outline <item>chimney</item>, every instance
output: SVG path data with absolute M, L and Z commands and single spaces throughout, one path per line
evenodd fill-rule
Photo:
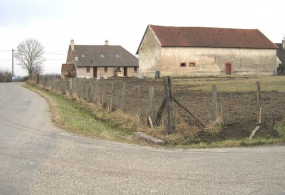
M 284 51 L 285 49 L 285 39 L 283 39 L 282 42 L 282 47 Z
M 74 41 L 73 38 L 70 42 L 71 50 L 74 51 Z
M 107 39 L 105 42 L 105 45 L 109 45 L 109 41 Z

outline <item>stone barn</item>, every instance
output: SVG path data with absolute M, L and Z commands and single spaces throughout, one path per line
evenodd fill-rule
M 239 29 L 219 28 L 197 27 L 184 27 L 164 26 L 148 25 L 138 49 L 140 73 L 147 77 L 154 77 L 156 71 L 160 71 L 160 76 L 177 76 L 214 75 L 248 74 L 267 75 L 274 75 L 277 69 L 278 63 L 276 52 L 277 47 L 264 35 L 257 29 Z
M 70 43 L 67 56 L 66 64 L 73 64 L 75 68 L 76 73 L 76 77 L 91 78 L 107 77 L 111 77 L 115 75 L 118 71 L 122 76 L 127 77 L 134 77 L 138 75 L 139 70 L 137 57 L 136 57 L 121 46 L 117 45 L 109 45 L 109 41 L 105 41 L 105 45 L 74 45 L 74 40 L 71 40 Z

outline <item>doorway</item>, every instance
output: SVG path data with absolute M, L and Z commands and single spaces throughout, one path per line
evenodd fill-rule
M 124 77 L 127 77 L 128 76 L 127 67 L 124 67 Z
M 93 67 L 93 77 L 96 78 L 97 78 L 98 74 L 97 76 L 97 67 Z
M 230 63 L 226 63 L 225 68 L 226 75 L 231 75 L 232 71 L 232 64 Z

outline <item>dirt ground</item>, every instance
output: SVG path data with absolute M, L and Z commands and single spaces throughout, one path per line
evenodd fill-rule
M 222 119 L 223 123 L 221 132 L 213 138 L 214 140 L 237 139 L 248 137 L 257 124 L 257 96 L 255 91 L 249 92 L 218 92 L 218 114 Z M 98 81 L 101 88 L 97 93 L 96 97 L 100 102 L 104 98 L 105 103 L 109 104 L 111 97 L 111 86 L 113 81 L 115 82 L 114 105 L 114 110 L 122 106 L 122 94 L 123 82 L 126 82 L 126 100 L 124 110 L 125 112 L 140 116 L 144 121 L 149 114 L 149 95 L 148 91 L 149 87 L 154 87 L 155 111 L 156 114 L 164 98 L 164 88 L 162 80 L 130 79 L 109 79 L 105 80 L 105 95 L 103 95 L 102 86 L 103 86 L 102 81 Z M 257 132 L 256 136 L 277 136 L 277 132 L 273 129 L 276 122 L 285 118 L 285 93 L 276 91 L 262 91 L 261 95 L 262 99 L 262 120 L 261 129 Z M 172 90 L 173 96 L 191 111 L 197 117 L 205 124 L 211 123 L 211 103 L 212 93 L 210 92 L 198 90 L 191 90 L 191 86 L 173 85 Z M 195 119 L 174 103 L 174 109 L 177 117 L 181 117 L 190 125 L 199 125 Z M 92 87 L 92 94 L 96 93 L 96 89 Z M 139 85 L 139 93 L 137 88 Z

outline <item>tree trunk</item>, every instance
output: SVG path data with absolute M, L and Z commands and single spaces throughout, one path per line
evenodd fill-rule
M 32 83 L 32 78 L 33 80 L 32 76 L 33 78 L 32 73 L 32 72 L 33 71 L 29 70 L 29 78 L 28 83 Z

